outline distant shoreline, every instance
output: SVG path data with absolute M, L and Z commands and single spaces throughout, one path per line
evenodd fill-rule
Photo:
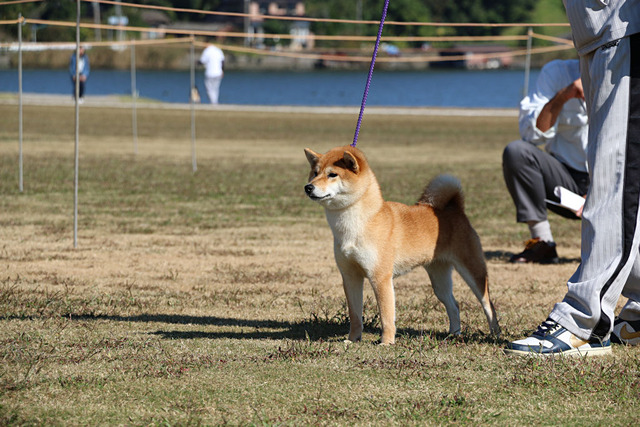
M 460 108 L 438 107 L 392 107 L 371 106 L 365 108 L 366 114 L 377 115 L 400 115 L 478 117 L 517 117 L 518 109 L 500 108 Z M 284 106 L 224 104 L 213 105 L 196 103 L 193 108 L 200 110 L 233 111 L 316 114 L 358 114 L 360 107 L 350 106 Z M 87 95 L 81 108 L 133 108 L 133 101 L 131 97 L 117 95 L 95 96 Z M 74 102 L 71 96 L 51 94 L 23 93 L 22 105 L 35 106 L 75 106 Z M 145 98 L 136 100 L 136 108 L 145 109 L 171 109 L 182 110 L 192 108 L 190 103 L 169 103 Z M 0 93 L 0 104 L 17 106 L 19 102 L 19 97 L 17 93 Z
M 361 70 L 368 69 L 370 62 L 319 61 L 315 59 L 279 56 L 247 54 L 234 52 L 226 52 L 226 69 L 231 70 L 263 71 L 270 70 L 306 71 L 319 69 L 336 70 Z M 136 50 L 136 68 L 140 70 L 189 70 L 191 61 L 189 49 L 183 46 L 138 46 Z M 53 50 L 23 51 L 22 58 L 24 69 L 67 69 L 70 54 L 69 50 Z M 92 67 L 101 69 L 126 70 L 131 67 L 130 49 L 116 50 L 106 47 L 92 47 L 88 51 Z M 426 70 L 432 68 L 429 62 L 410 62 L 376 63 L 376 70 Z M 18 54 L 12 51 L 2 51 L 0 55 L 0 69 L 17 68 Z M 533 56 L 531 67 L 537 68 L 552 59 L 567 56 L 562 51 L 549 54 L 541 54 Z M 524 68 L 524 56 L 516 56 L 509 68 L 514 69 Z M 198 49 L 195 53 L 196 61 L 200 53 Z

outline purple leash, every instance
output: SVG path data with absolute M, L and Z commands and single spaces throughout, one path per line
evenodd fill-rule
M 375 45 L 369 71 L 361 106 L 353 141 L 351 145 L 352 147 L 356 146 L 367 98 L 370 86 L 371 81 L 380 41 L 383 27 L 387 12 L 389 0 L 385 0 L 384 6 Z

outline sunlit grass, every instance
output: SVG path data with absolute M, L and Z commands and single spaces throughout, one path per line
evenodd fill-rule
M 243 424 L 398 425 L 470 424 L 627 425 L 639 417 L 640 364 L 636 348 L 615 347 L 613 356 L 595 360 L 533 360 L 505 357 L 501 350 L 506 341 L 530 333 L 565 292 L 565 282 L 578 264 L 579 223 L 550 217 L 562 262 L 554 266 L 512 266 L 505 261 L 526 237 L 526 227 L 515 223 L 513 208 L 502 179 L 501 150 L 518 135 L 514 119 L 366 115 L 359 143 L 371 161 L 386 198 L 412 204 L 428 181 L 438 173 L 455 173 L 464 184 L 467 212 L 482 239 L 489 266 L 491 291 L 504 332 L 500 339 L 489 337 L 483 313 L 470 291 L 455 277 L 456 296 L 461 306 L 463 333 L 460 338 L 447 337 L 447 315 L 429 288 L 425 271 L 416 271 L 396 281 L 398 338 L 396 346 L 378 347 L 379 323 L 375 300 L 369 286 L 365 291 L 365 332 L 362 344 L 345 345 L 348 322 L 340 279 L 333 260 L 331 235 L 320 207 L 306 199 L 302 188 L 309 173 L 303 147 L 321 151 L 351 142 L 355 118 L 348 115 L 322 115 L 197 111 L 197 173 L 192 172 L 188 111 L 140 110 L 138 155 L 133 153 L 129 109 L 82 108 L 79 201 L 79 247 L 72 248 L 73 156 L 73 108 L 27 107 L 25 113 L 24 164 L 25 192 L 18 192 L 16 107 L 0 106 L 0 424 L 137 425 Z

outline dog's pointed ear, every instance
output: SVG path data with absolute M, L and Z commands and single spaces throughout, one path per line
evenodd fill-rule
M 359 173 L 360 169 L 358 162 L 358 161 L 355 156 L 351 153 L 347 151 L 345 151 L 343 157 L 343 159 L 346 165 L 346 168 L 357 174 Z
M 309 163 L 312 168 L 316 166 L 321 155 L 315 152 L 308 148 L 305 148 L 304 151 L 306 156 Z

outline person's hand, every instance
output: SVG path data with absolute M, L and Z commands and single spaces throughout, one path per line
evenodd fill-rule
M 576 212 L 575 214 L 578 218 L 582 218 L 583 209 L 584 207 L 584 203 Z M 585 198 L 586 198 L 586 196 L 582 196 Z
M 584 92 L 580 77 L 561 90 L 548 102 L 545 105 L 540 112 L 536 121 L 536 126 L 541 132 L 545 132 L 554 126 L 561 111 L 565 103 L 574 98 L 576 98 L 584 100 Z
M 565 88 L 566 93 L 569 98 L 578 98 L 583 100 L 585 99 L 583 87 L 580 77 L 573 82 Z

